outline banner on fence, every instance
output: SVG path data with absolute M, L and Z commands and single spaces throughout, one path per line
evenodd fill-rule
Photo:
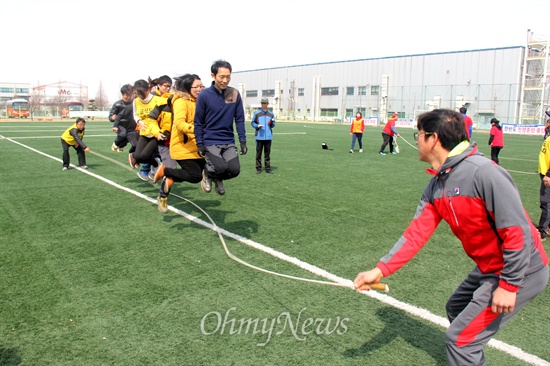
M 534 135 L 544 135 L 545 131 L 544 125 L 522 125 L 516 124 L 502 123 L 503 133 L 508 134 Z

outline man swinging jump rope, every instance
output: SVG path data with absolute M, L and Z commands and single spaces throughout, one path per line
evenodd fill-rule
M 388 254 L 381 258 L 375 268 L 358 274 L 354 282 L 355 287 L 360 290 L 369 290 L 371 286 L 404 266 L 427 242 L 441 220 L 445 220 L 462 244 L 467 255 L 475 261 L 476 267 L 467 276 L 447 302 L 446 310 L 450 325 L 446 333 L 446 350 L 449 365 L 486 365 L 483 348 L 500 328 L 510 321 L 523 307 L 545 289 L 549 279 L 548 258 L 536 229 L 524 210 L 517 187 L 507 171 L 479 153 L 475 142 L 469 142 L 467 132 L 461 115 L 456 111 L 440 109 L 421 114 L 418 118 L 418 131 L 415 135 L 419 153 L 419 159 L 432 165 L 427 171 L 434 176 L 424 190 L 413 220 Z

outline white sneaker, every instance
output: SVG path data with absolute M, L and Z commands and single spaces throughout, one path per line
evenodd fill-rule
M 212 184 L 212 179 L 207 176 L 204 170 L 203 169 L 202 174 L 201 187 L 203 191 L 207 193 L 211 192 Z
M 349 152 L 352 153 L 354 152 L 351 148 Z
M 169 210 L 167 206 L 167 197 L 162 197 L 158 196 L 157 199 L 158 206 L 158 210 L 162 213 L 167 213 Z
M 363 151 L 363 149 L 360 149 L 359 152 L 362 153 Z

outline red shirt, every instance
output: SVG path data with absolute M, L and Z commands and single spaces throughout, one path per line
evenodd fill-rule
M 394 136 L 395 134 L 392 129 L 392 127 L 395 127 L 396 118 L 390 117 L 383 130 L 383 133 L 385 133 L 389 135 L 390 136 Z
M 468 116 L 464 115 L 463 118 L 468 135 L 469 138 L 471 138 L 470 131 L 471 131 L 471 127 L 473 124 L 473 123 L 472 119 Z
M 493 125 L 490 131 L 490 135 L 492 135 L 493 139 L 491 145 L 493 147 L 504 147 L 504 140 L 502 128 L 499 128 L 495 125 Z

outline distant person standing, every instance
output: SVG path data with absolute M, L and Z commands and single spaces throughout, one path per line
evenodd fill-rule
M 500 151 L 504 146 L 504 139 L 503 135 L 502 126 L 500 126 L 500 122 L 497 118 L 492 118 L 490 122 L 492 126 L 490 131 L 490 135 L 488 143 L 491 147 L 491 158 L 495 163 L 499 164 L 499 155 Z
M 389 149 L 391 154 L 398 154 L 394 150 L 394 143 L 393 145 L 394 138 L 400 136 L 395 127 L 395 124 L 398 118 L 398 114 L 394 112 L 388 120 L 382 132 L 383 142 L 379 151 L 379 155 L 387 155 L 384 151 L 386 146 L 389 144 Z
M 473 122 L 471 118 L 466 114 L 467 112 L 467 108 L 463 107 L 462 106 L 459 110 L 463 118 L 468 135 L 469 139 L 470 138 L 472 137 L 473 129 Z
M 354 147 L 357 139 L 359 146 L 359 152 L 362 153 L 363 151 L 362 139 L 365 127 L 365 124 L 360 111 L 356 112 L 356 118 L 352 120 L 350 128 L 350 134 L 352 137 L 350 153 L 354 153 Z
M 84 118 L 78 118 L 75 123 L 65 130 L 65 131 L 61 136 L 61 142 L 63 149 L 62 160 L 63 158 L 63 166 L 62 170 L 64 171 L 68 170 L 70 163 L 69 147 L 72 147 L 76 150 L 78 158 L 80 168 L 87 169 L 86 161 L 85 152 L 90 152 L 90 149 L 84 144 L 83 139 L 85 132 L 85 124 L 86 122 Z
M 537 229 L 538 229 L 540 238 L 544 241 L 548 236 L 548 230 L 550 223 L 550 138 L 547 137 L 543 143 L 539 155 L 539 164 L 538 171 L 541 179 L 540 190 L 540 205 L 541 213 Z
M 269 106 L 269 102 L 268 98 L 261 98 L 261 109 L 255 112 L 252 118 L 251 125 L 255 129 L 256 151 L 256 173 L 260 174 L 262 170 L 262 165 L 261 161 L 262 157 L 262 150 L 264 153 L 264 164 L 266 173 L 272 174 L 270 162 L 270 157 L 273 133 L 272 135 L 272 130 L 275 126 L 275 116 L 273 112 L 269 111 L 268 106 Z
M 199 155 L 207 160 L 201 183 L 202 190 L 210 193 L 212 180 L 214 182 L 216 191 L 220 195 L 225 194 L 224 180 L 235 178 L 240 174 L 240 165 L 235 140 L 233 124 L 235 124 L 240 144 L 240 152 L 242 156 L 247 153 L 244 110 L 241 96 L 238 90 L 228 86 L 231 79 L 232 66 L 228 61 L 218 60 L 211 65 L 211 75 L 213 79 L 211 86 L 200 93 L 197 99 L 194 121 L 195 137 Z

